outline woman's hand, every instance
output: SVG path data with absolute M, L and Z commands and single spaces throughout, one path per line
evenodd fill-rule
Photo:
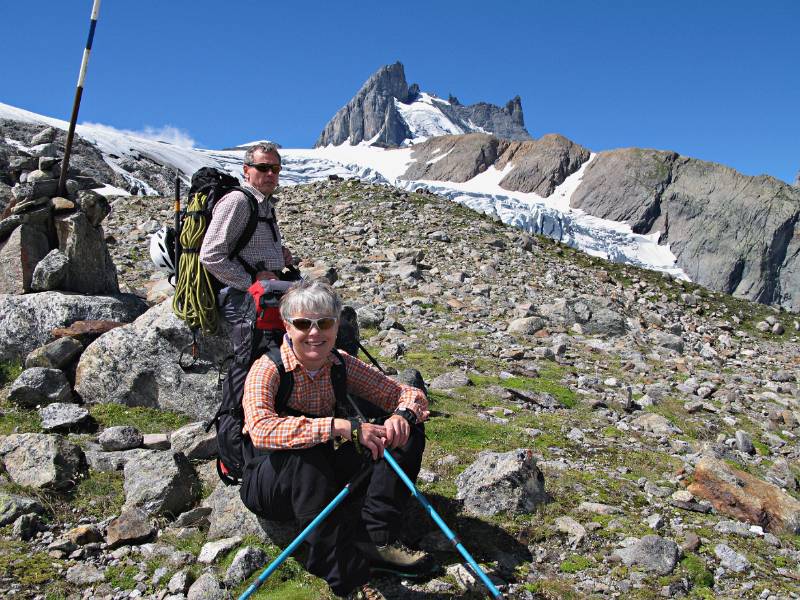
M 359 443 L 363 446 L 371 451 L 373 460 L 377 460 L 382 457 L 385 443 L 387 436 L 386 428 L 384 426 L 367 423 L 362 423 L 359 427 Z
M 399 415 L 393 415 L 385 421 L 384 426 L 386 433 L 386 445 L 393 449 L 404 446 L 407 442 L 409 438 L 411 430 L 410 424 L 406 419 Z

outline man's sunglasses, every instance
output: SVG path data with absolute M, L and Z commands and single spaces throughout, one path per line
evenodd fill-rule
M 271 171 L 272 173 L 277 174 L 281 171 L 281 164 L 261 163 L 253 163 L 247 162 L 246 165 L 252 168 L 254 168 L 258 171 L 264 173 Z
M 299 317 L 297 318 L 288 318 L 287 321 L 294 327 L 300 331 L 309 331 L 313 325 L 319 330 L 323 331 L 331 329 L 336 323 L 338 319 L 334 317 L 324 317 L 316 319 L 304 318 Z

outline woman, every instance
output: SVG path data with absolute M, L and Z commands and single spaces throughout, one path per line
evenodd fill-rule
M 375 462 L 367 482 L 357 490 L 308 536 L 307 570 L 326 580 L 335 594 L 355 598 L 382 598 L 378 592 L 366 584 L 371 571 L 392 572 L 408 577 L 428 573 L 433 565 L 426 553 L 409 550 L 397 542 L 403 508 L 411 494 L 389 466 L 379 459 L 386 447 L 413 481 L 419 472 L 425 442 L 422 422 L 429 417 L 427 399 L 421 390 L 398 383 L 354 357 L 334 350 L 342 301 L 328 283 L 318 280 L 296 284 L 281 300 L 280 312 L 287 331 L 281 350 L 282 367 L 293 379 L 292 391 L 282 408 L 275 405 L 281 378 L 279 367 L 267 355 L 255 362 L 247 378 L 243 403 L 245 415 L 245 431 L 258 455 L 245 466 L 241 494 L 246 507 L 260 516 L 274 520 L 297 519 L 304 528 L 364 466 L 362 450 Z M 381 422 L 359 424 L 357 420 L 337 417 L 337 400 L 332 379 L 332 369 L 346 372 L 346 391 L 363 399 L 385 415 Z

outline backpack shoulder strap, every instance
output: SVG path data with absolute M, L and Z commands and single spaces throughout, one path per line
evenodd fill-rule
M 235 191 L 242 192 L 248 200 L 250 209 L 250 214 L 248 221 L 242 234 L 239 238 L 229 254 L 229 258 L 235 258 L 250 241 L 255 231 L 258 221 L 258 206 L 256 198 L 252 193 L 241 187 L 233 187 L 228 193 Z
M 240 191 L 245 195 L 248 200 L 250 209 L 250 214 L 244 230 L 232 249 L 228 255 L 229 260 L 236 259 L 242 266 L 251 278 L 254 280 L 257 270 L 239 256 L 240 253 L 252 238 L 258 223 L 258 206 L 256 198 L 252 193 L 241 187 L 233 187 L 228 193 L 232 191 Z
M 335 400 L 337 406 L 347 406 L 347 378 L 346 363 L 340 353 L 335 348 L 331 350 L 334 357 L 334 363 L 331 369 L 331 381 L 334 392 Z
M 288 402 L 290 396 L 294 386 L 294 378 L 292 372 L 287 372 L 283 363 L 279 347 L 272 346 L 267 353 L 268 356 L 277 367 L 280 379 L 279 387 L 274 402 L 276 412 L 279 414 L 285 412 Z

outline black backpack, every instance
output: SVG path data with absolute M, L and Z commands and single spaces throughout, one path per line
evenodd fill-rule
M 273 237 L 277 241 L 277 231 L 275 227 L 275 213 L 273 209 L 268 217 L 260 217 L 258 213 L 258 204 L 254 195 L 240 185 L 239 180 L 225 172 L 211 167 L 204 167 L 195 172 L 192 177 L 188 196 L 190 200 L 197 194 L 206 195 L 205 208 L 197 214 L 189 209 L 182 211 L 180 228 L 183 229 L 186 218 L 205 217 L 206 221 L 206 229 L 212 218 L 214 207 L 221 198 L 232 191 L 240 191 L 247 197 L 250 207 L 250 216 L 242 234 L 228 255 L 229 260 L 237 260 L 253 279 L 258 269 L 240 257 L 240 253 L 250 241 L 259 222 L 266 222 L 270 227 Z M 200 252 L 200 246 L 196 248 L 180 248 L 178 252 Z M 223 286 L 211 276 L 217 290 Z
M 269 451 L 255 449 L 248 437 L 243 436 L 244 416 L 242 404 L 242 390 L 236 390 L 240 393 L 223 394 L 223 403 L 212 420 L 206 427 L 207 432 L 214 425 L 217 433 L 218 457 L 216 463 L 219 477 L 227 485 L 238 485 L 241 481 L 245 464 L 250 459 L 258 455 L 269 454 Z M 277 344 L 271 344 L 265 353 L 277 367 L 280 377 L 280 382 L 275 401 L 275 411 L 281 415 L 287 413 L 287 403 L 294 386 L 293 372 L 287 372 L 283 364 L 280 349 Z M 331 369 L 331 379 L 337 406 L 342 406 L 346 403 L 347 391 L 347 378 L 345 362 L 337 350 L 333 349 L 334 363 Z M 222 384 L 239 387 L 243 382 L 233 382 L 229 376 Z M 224 404 L 227 399 L 228 405 Z

